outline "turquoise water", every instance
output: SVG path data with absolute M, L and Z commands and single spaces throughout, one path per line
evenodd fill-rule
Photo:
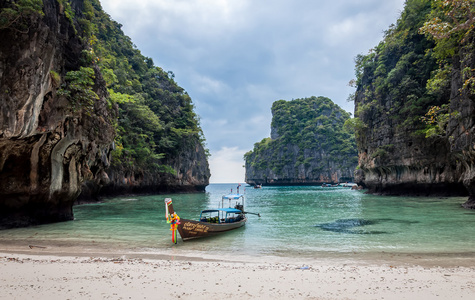
M 409 253 L 441 255 L 452 254 L 471 254 L 475 248 L 475 212 L 460 207 L 466 198 L 424 198 L 376 196 L 341 188 L 301 187 L 265 187 L 258 189 L 240 186 L 246 197 L 246 211 L 260 213 L 261 217 L 248 214 L 248 222 L 244 227 L 219 236 L 172 244 L 170 231 L 165 219 L 164 197 L 171 197 L 176 211 L 181 218 L 197 219 L 201 210 L 216 207 L 222 196 L 236 189 L 236 184 L 210 184 L 205 193 L 144 196 L 128 196 L 106 199 L 103 203 L 82 205 L 74 207 L 75 221 L 0 231 L 0 243 L 15 242 L 43 245 L 54 244 L 71 246 L 98 245 L 149 252 L 183 251 L 189 253 L 212 253 L 254 255 L 314 256 L 331 255 L 335 256 L 356 253 Z

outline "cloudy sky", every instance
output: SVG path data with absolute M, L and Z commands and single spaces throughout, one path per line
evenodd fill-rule
M 382 40 L 384 31 L 392 24 L 396 22 L 403 8 L 405 0 L 336 0 L 330 1 L 312 0 L 101 0 L 103 8 L 115 20 L 123 25 L 122 29 L 146 57 L 152 57 L 156 65 L 175 74 L 175 81 L 186 90 L 193 100 L 195 111 L 199 115 L 210 153 L 211 182 L 244 182 L 243 154 L 253 148 L 254 143 L 270 136 L 271 104 L 280 99 L 289 100 L 313 96 L 326 96 L 349 112 L 353 113 L 353 103 L 347 101 L 348 95 L 355 91 L 347 84 L 354 76 L 354 59 L 357 54 L 365 54 Z

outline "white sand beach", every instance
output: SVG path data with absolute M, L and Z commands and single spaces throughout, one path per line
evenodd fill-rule
M 335 259 L 307 261 L 288 263 L 285 257 L 270 260 L 256 258 L 252 262 L 223 260 L 219 256 L 212 259 L 201 260 L 191 257 L 128 258 L 118 253 L 96 254 L 92 256 L 71 254 L 58 251 L 58 256 L 49 252 L 42 254 L 42 249 L 31 249 L 31 255 L 25 251 L 6 251 L 0 248 L 0 299 L 473 299 L 475 292 L 475 266 L 470 259 L 464 262 L 465 266 L 456 266 L 454 261 L 443 267 L 435 265 L 410 265 L 399 262 L 393 265 L 383 263 L 359 260 L 343 262 Z

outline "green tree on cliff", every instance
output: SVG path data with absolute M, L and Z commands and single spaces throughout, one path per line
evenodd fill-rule
M 358 55 L 356 59 L 356 85 L 357 89 L 355 97 L 356 110 L 355 115 L 360 126 L 356 128 L 360 149 L 365 149 L 366 136 L 374 135 L 373 131 L 383 130 L 384 126 L 374 126 L 373 121 L 384 115 L 385 125 L 390 126 L 395 134 L 414 134 L 424 130 L 425 125 L 421 119 L 431 106 L 441 106 L 446 103 L 450 95 L 447 88 L 448 82 L 443 78 L 446 74 L 444 70 L 437 72 L 438 66 L 438 60 L 433 50 L 435 43 L 419 31 L 424 24 L 432 10 L 431 1 L 427 0 L 408 0 L 397 24 L 390 27 L 385 34 L 384 40 L 367 55 Z M 432 85 L 426 85 L 430 80 L 434 80 Z
M 167 160 L 176 156 L 182 149 L 197 144 L 204 144 L 204 137 L 190 97 L 174 80 L 173 72 L 166 72 L 162 68 L 155 66 L 152 59 L 142 55 L 129 38 L 121 29 L 121 25 L 111 19 L 102 9 L 98 0 L 85 0 L 83 15 L 79 22 L 83 35 L 90 45 L 90 50 L 84 55 L 99 66 L 109 92 L 111 105 L 118 105 L 119 115 L 116 126 L 117 130 L 116 149 L 113 154 L 113 165 L 134 169 L 152 169 L 158 171 L 170 173 L 174 172 L 167 164 Z
M 28 31 L 29 20 L 32 15 L 43 15 L 43 0 L 19 0 L 17 1 L 9 1 L 9 7 L 5 5 L 7 7 L 2 8 L 0 12 L 0 30 L 9 28 L 15 30 L 26 32 Z
M 475 0 L 457 0 L 447 1 L 437 0 L 432 3 L 433 9 L 428 21 L 421 27 L 420 31 L 434 38 L 436 43 L 435 52 L 444 70 L 451 64 L 451 58 L 457 54 L 457 50 L 461 47 L 473 47 L 472 41 L 475 25 Z M 464 67 L 461 74 L 464 82 L 462 89 L 466 90 L 472 94 L 475 94 L 475 70 L 469 67 Z
M 452 64 L 460 49 L 463 48 L 473 53 L 475 49 L 473 41 L 475 18 L 475 0 L 455 0 L 447 1 L 437 0 L 432 2 L 432 11 L 424 25 L 420 28 L 420 32 L 435 40 L 434 55 L 438 60 L 439 67 L 433 74 L 427 85 L 428 89 L 438 93 L 443 88 L 447 89 L 450 83 L 452 77 L 451 70 L 453 70 Z M 426 136 L 443 135 L 450 116 L 456 116 L 459 112 L 450 112 L 448 104 L 441 106 L 430 106 L 426 114 L 422 119 L 426 125 Z M 471 57 L 462 57 L 457 58 L 462 66 L 460 68 L 460 76 L 463 81 L 463 87 L 457 92 L 462 93 L 475 94 L 475 70 L 470 65 Z
M 244 157 L 246 164 L 246 174 L 250 176 L 256 176 L 249 174 L 250 170 L 255 170 L 269 177 L 271 172 L 279 176 L 283 176 L 285 171 L 287 175 L 296 178 L 303 172 L 318 179 L 320 175 L 326 176 L 331 172 L 329 164 L 333 164 L 340 170 L 354 170 L 357 163 L 357 151 L 353 132 L 343 125 L 350 118 L 350 114 L 339 107 L 326 97 L 311 97 L 309 98 L 297 99 L 290 101 L 280 100 L 273 103 L 272 108 L 272 138 L 266 138 L 254 145 L 254 149 L 246 153 Z

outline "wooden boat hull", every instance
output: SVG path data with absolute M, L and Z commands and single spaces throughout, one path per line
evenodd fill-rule
M 237 222 L 229 223 L 223 223 L 219 224 L 185 219 L 180 219 L 180 224 L 178 224 L 178 230 L 183 241 L 187 240 L 215 235 L 221 233 L 235 229 L 239 228 L 245 225 L 247 218 L 243 217 L 245 218 Z

